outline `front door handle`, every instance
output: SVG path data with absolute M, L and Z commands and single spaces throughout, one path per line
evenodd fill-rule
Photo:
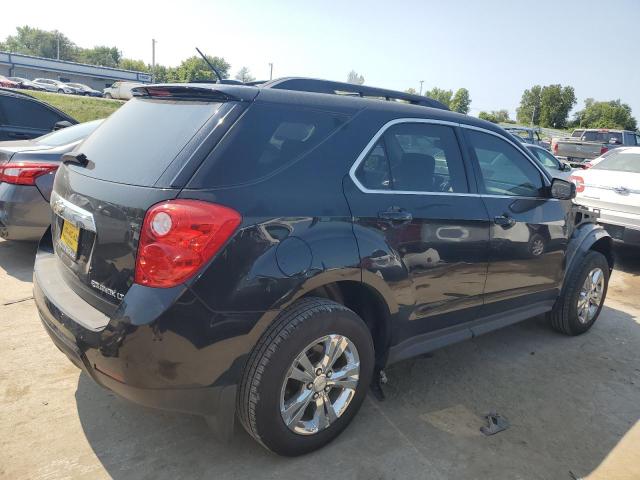
M 387 220 L 398 223 L 407 223 L 412 221 L 413 217 L 411 213 L 405 210 L 400 208 L 393 207 L 389 209 L 378 213 L 379 218 L 382 219 Z
M 513 218 L 507 215 L 502 215 L 494 217 L 494 223 L 497 225 L 504 227 L 509 227 L 513 226 L 516 222 Z

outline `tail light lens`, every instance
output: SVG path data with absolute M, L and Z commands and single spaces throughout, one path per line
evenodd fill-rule
M 573 175 L 569 177 L 569 180 L 576 184 L 576 192 L 579 193 L 583 192 L 585 190 L 585 186 L 583 177 L 579 176 L 575 176 Z
M 604 146 L 602 146 L 600 151 L 600 155 L 602 155 L 606 153 L 607 153 L 608 149 L 608 147 Z
M 2 182 L 19 185 L 35 185 L 36 179 L 41 176 L 56 171 L 59 165 L 58 164 L 31 162 L 17 162 L 13 163 L 7 163 L 3 165 L 0 165 L 0 182 Z
M 556 154 L 558 153 L 558 143 L 555 143 L 553 146 L 553 153 Z
M 582 169 L 588 169 L 592 167 L 594 165 L 591 162 L 587 162 L 582 165 Z
M 135 282 L 149 287 L 166 288 L 176 286 L 191 277 L 216 254 L 236 230 L 241 222 L 241 214 L 227 207 L 202 201 L 181 199 L 167 201 L 152 207 L 146 213 L 139 241 L 135 273 Z

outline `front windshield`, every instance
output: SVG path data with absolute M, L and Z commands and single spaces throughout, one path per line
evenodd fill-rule
M 640 173 L 640 152 L 633 152 L 624 151 L 617 153 L 617 152 L 603 159 L 596 165 L 591 168 L 594 170 L 606 170 L 627 172 L 634 173 Z
M 93 132 L 103 121 L 102 119 L 83 123 L 58 130 L 37 138 L 36 143 L 51 146 L 59 146 L 72 143 L 85 138 Z

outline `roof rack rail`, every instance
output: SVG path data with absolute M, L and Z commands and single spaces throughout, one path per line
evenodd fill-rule
M 320 93 L 383 99 L 389 101 L 403 101 L 411 104 L 447 110 L 449 109 L 442 103 L 427 97 L 403 92 L 341 82 L 317 79 L 297 77 L 287 77 L 266 82 L 260 85 L 263 88 L 269 88 Z

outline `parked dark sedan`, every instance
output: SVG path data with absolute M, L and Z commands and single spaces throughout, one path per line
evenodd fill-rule
M 80 95 L 96 97 L 102 97 L 102 92 L 94 89 L 84 84 L 76 83 L 68 83 L 66 84 L 77 90 L 77 94 Z
M 24 140 L 38 137 L 60 128 L 78 123 L 75 119 L 48 104 L 22 92 L 0 88 L 0 141 L 7 140 Z
M 50 224 L 51 216 L 49 201 L 55 172 L 60 164 L 60 156 L 70 151 L 95 130 L 102 120 L 95 120 L 57 131 L 33 140 L 0 142 L 0 237 L 10 240 L 39 240 Z

